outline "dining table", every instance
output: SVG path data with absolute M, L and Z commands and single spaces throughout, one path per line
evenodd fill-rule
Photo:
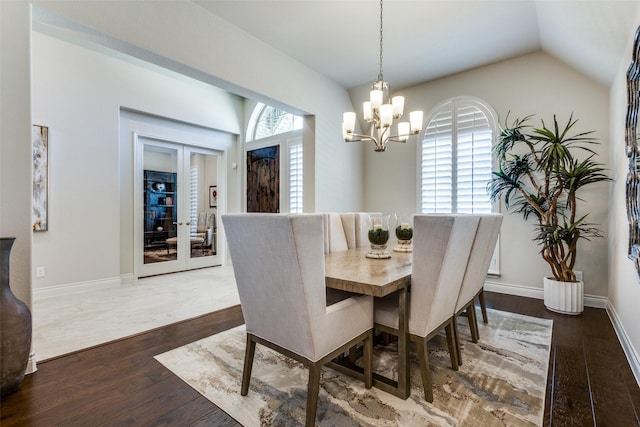
M 398 312 L 399 316 L 398 335 L 398 360 L 397 379 L 389 378 L 377 373 L 373 373 L 373 386 L 403 399 L 407 399 L 410 395 L 409 350 L 409 337 L 408 320 L 409 316 L 408 301 L 408 294 L 411 282 L 412 260 L 412 253 L 402 252 L 391 252 L 389 258 L 376 259 L 365 257 L 370 248 L 357 248 L 325 254 L 325 273 L 326 287 L 333 289 L 359 294 L 370 295 L 377 299 L 398 292 Z M 330 364 L 334 369 L 357 378 L 363 378 L 362 371 L 343 359 Z

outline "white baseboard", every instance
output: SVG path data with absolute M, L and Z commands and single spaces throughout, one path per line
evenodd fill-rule
M 484 290 L 491 292 L 520 296 L 538 299 L 544 299 L 544 293 L 542 288 L 537 288 L 518 285 L 501 283 L 497 282 L 493 282 L 487 279 L 484 284 Z
M 507 294 L 532 298 L 543 300 L 544 298 L 544 292 L 543 288 L 532 287 L 519 285 L 495 282 L 487 280 L 484 285 L 484 290 L 492 292 Z M 607 297 L 585 294 L 584 299 L 584 305 L 589 307 L 606 309 L 608 307 L 609 301 Z
M 122 283 L 121 277 L 114 277 L 112 278 L 108 278 L 89 281 L 57 285 L 41 288 L 37 288 L 33 290 L 33 299 L 41 299 L 86 291 L 120 286 Z
M 635 378 L 638 384 L 640 385 L 640 359 L 637 352 L 633 346 L 625 329 L 613 305 L 609 303 L 606 309 L 615 331 L 617 335 Z
M 37 366 L 36 361 L 35 352 L 31 352 L 29 356 L 29 357 L 25 373 L 25 375 L 31 374 L 37 371 Z
M 128 273 L 130 274 L 124 274 L 120 276 L 120 284 L 123 285 L 131 285 L 135 284 L 136 280 L 136 279 L 133 273 Z

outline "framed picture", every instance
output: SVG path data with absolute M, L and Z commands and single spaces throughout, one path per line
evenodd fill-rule
M 210 186 L 209 189 L 209 207 L 217 207 L 217 186 Z
M 635 34 L 632 52 L 632 61 L 627 71 L 627 110 L 625 128 L 625 152 L 628 158 L 629 169 L 626 180 L 626 208 L 629 225 L 628 252 L 628 258 L 633 262 L 636 273 L 636 278 L 640 283 L 640 160 L 639 151 L 640 143 L 638 129 L 640 123 L 638 116 L 640 109 L 640 56 L 640 27 L 638 27 Z
M 32 219 L 32 227 L 33 231 L 47 231 L 48 227 L 48 177 L 49 173 L 48 168 L 48 127 L 37 125 L 33 125 L 32 132 L 33 175 L 32 206 L 33 204 Z

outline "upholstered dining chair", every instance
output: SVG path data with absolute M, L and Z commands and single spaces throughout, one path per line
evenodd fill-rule
M 340 213 L 330 212 L 332 213 L 323 213 L 322 216 L 324 224 L 324 252 L 326 253 L 344 251 L 349 248 Z
M 475 298 L 481 296 L 480 303 L 484 322 L 488 322 L 483 295 L 483 286 L 494 251 L 501 226 L 503 217 L 501 214 L 482 214 L 480 218 L 478 228 L 458 297 L 454 314 L 458 316 L 465 313 L 468 320 L 473 342 L 478 342 L 479 332 L 475 307 Z M 458 362 L 462 364 L 459 335 L 457 329 L 457 322 L 454 323 Z
M 346 213 L 339 213 L 342 221 L 343 229 L 349 249 L 365 247 L 369 245 L 368 237 L 369 221 L 369 213 L 359 212 L 350 212 Z
M 351 249 L 365 247 L 369 245 L 368 237 L 369 219 L 369 213 L 359 212 L 343 212 L 339 213 L 334 212 L 322 213 L 325 227 L 324 233 L 325 243 L 325 253 L 336 252 Z
M 315 425 L 321 367 L 359 342 L 363 342 L 365 387 L 370 388 L 372 384 L 373 301 L 371 296 L 354 296 L 327 307 L 325 297 L 323 218 L 321 214 L 222 214 L 222 221 L 226 234 L 247 331 L 247 341 L 241 390 L 243 397 L 248 393 L 256 342 L 300 362 L 309 369 L 306 410 L 306 426 Z
M 425 397 L 426 401 L 433 402 L 433 394 L 427 343 L 444 328 L 446 333 L 452 368 L 457 371 L 458 366 L 453 325 L 454 319 L 453 313 L 480 217 L 472 215 L 431 215 L 414 215 L 414 223 L 411 288 L 409 295 L 409 328 L 410 338 L 416 345 Z M 398 335 L 398 296 L 393 294 L 387 297 L 375 299 L 374 323 L 375 329 L 394 335 Z
M 358 212 L 336 213 L 322 213 L 325 227 L 324 233 L 325 243 L 325 253 L 344 251 L 350 249 L 365 247 L 369 245 L 368 237 L 369 219 L 369 213 Z M 332 304 L 354 295 L 350 292 L 327 288 L 326 291 L 327 303 Z

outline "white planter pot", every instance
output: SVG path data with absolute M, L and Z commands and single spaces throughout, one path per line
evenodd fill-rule
M 574 315 L 581 314 L 584 309 L 584 282 L 560 282 L 548 277 L 544 277 L 544 303 L 547 309 L 558 313 Z

